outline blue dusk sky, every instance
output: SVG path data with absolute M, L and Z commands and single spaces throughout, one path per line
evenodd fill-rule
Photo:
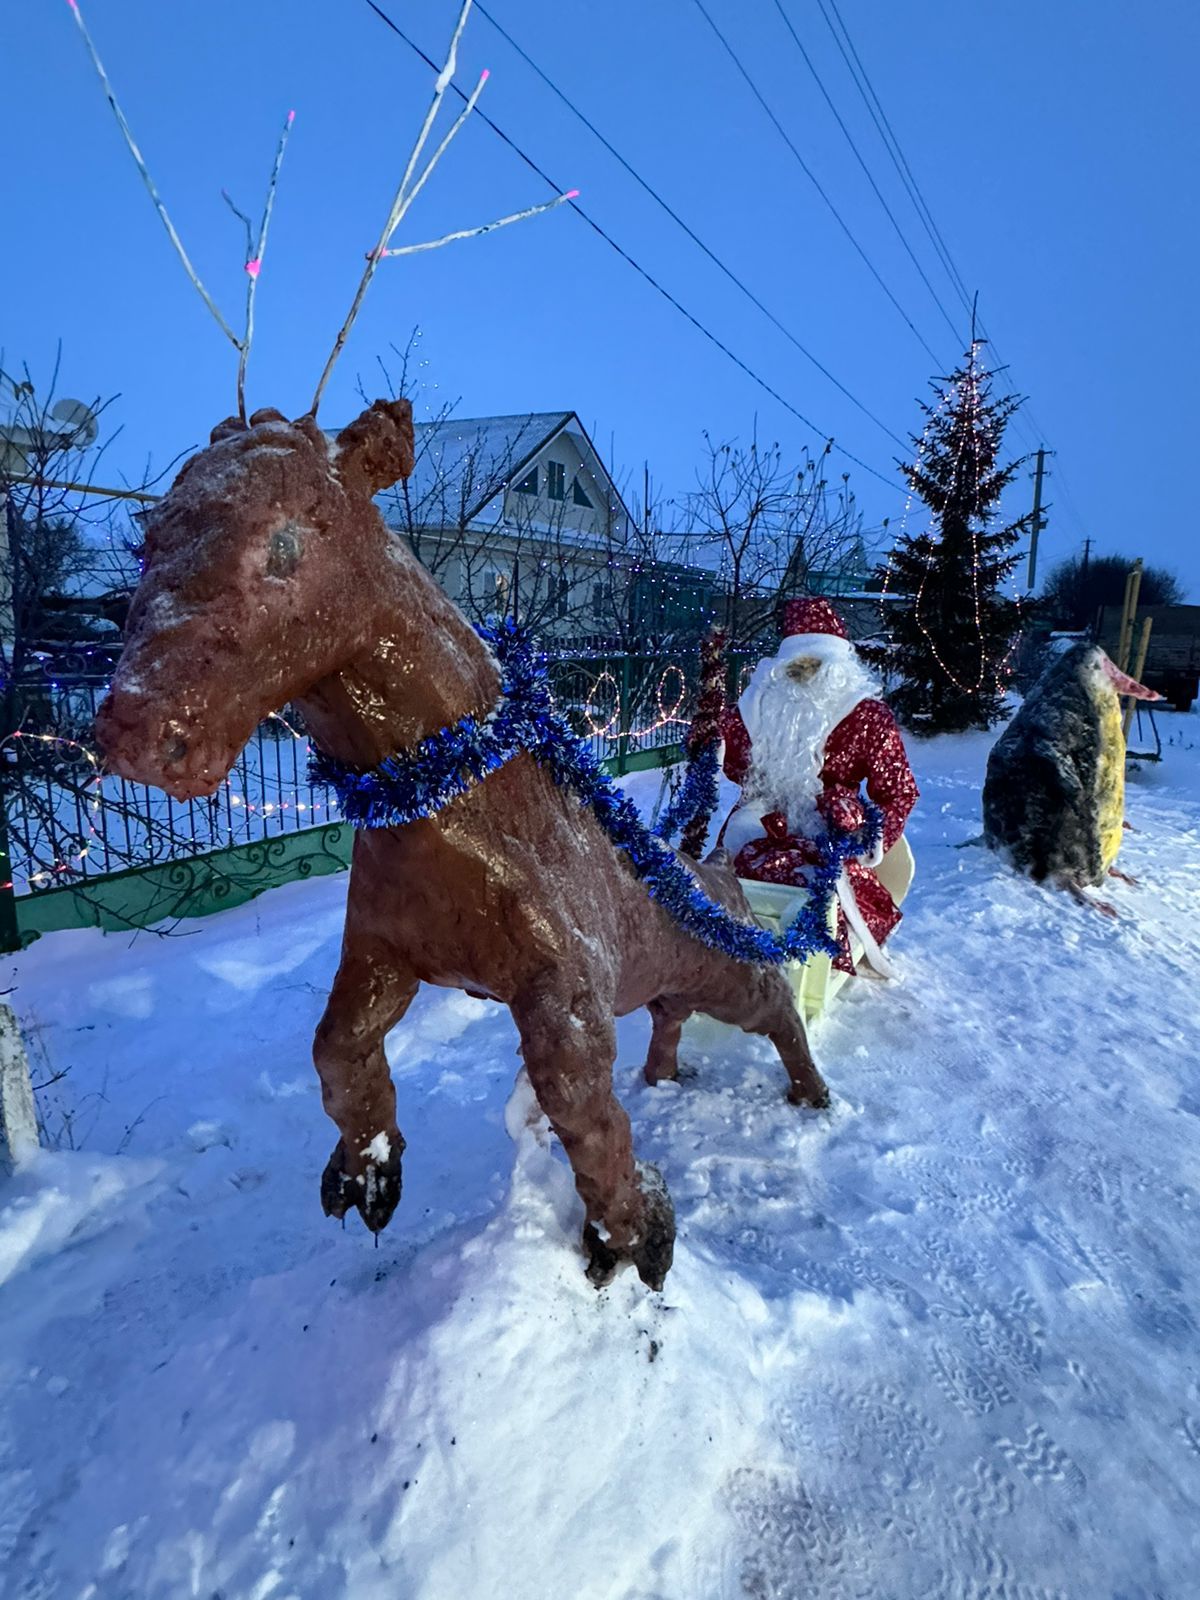
M 904 509 L 896 441 L 920 426 L 916 400 L 962 354 L 970 321 L 903 189 L 826 21 L 824 0 L 487 0 L 487 11 L 854 400 L 780 332 L 627 174 L 478 10 L 465 33 L 458 82 L 492 69 L 481 107 L 651 276 L 786 402 L 760 388 L 568 207 L 485 238 L 382 265 L 321 408 L 328 427 L 356 412 L 356 384 L 380 392 L 377 360 L 421 327 L 418 418 L 456 398 L 461 416 L 574 409 L 639 488 L 644 461 L 661 496 L 686 493 L 703 454 L 703 437 L 778 440 L 792 460 L 827 435 L 886 482 L 839 453 L 870 525 Z M 1137 554 L 1175 569 L 1200 601 L 1200 556 L 1193 488 L 1196 454 L 1197 74 L 1200 10 L 1192 0 L 1006 0 L 839 0 L 841 18 L 1007 372 L 1001 380 L 1030 399 L 1008 437 L 1014 452 L 1050 448 L 1045 565 L 1083 548 Z M 90 0 L 85 14 L 130 122 L 199 273 L 235 327 L 243 302 L 242 241 L 220 189 L 257 215 L 280 122 L 296 110 L 259 297 L 249 403 L 303 412 L 379 229 L 431 88 L 431 73 L 363 0 Z M 103 476 L 135 479 L 201 440 L 234 406 L 235 356 L 180 269 L 114 124 L 64 0 L 7 0 L 3 33 L 5 249 L 0 253 L 0 343 L 6 363 L 45 378 L 62 341 L 62 393 L 120 396 L 108 415 L 123 426 Z M 465 128 L 394 242 L 414 242 L 534 204 L 552 192 L 482 121 Z M 380 0 L 381 7 L 440 61 L 458 0 Z M 800 41 L 930 283 L 926 286 L 852 152 L 796 41 Z M 1006 509 L 1024 510 L 1033 486 L 1026 468 Z M 752 90 L 711 26 L 739 56 Z M 811 181 L 833 201 L 855 246 Z

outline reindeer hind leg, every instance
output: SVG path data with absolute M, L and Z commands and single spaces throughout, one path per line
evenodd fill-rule
M 678 1078 L 677 1052 L 683 1025 L 691 1013 L 691 1006 L 660 997 L 647 1004 L 652 1021 L 652 1031 L 644 1071 L 645 1081 L 652 1086 L 663 1081 L 672 1081 Z
M 808 1043 L 806 1031 L 787 980 L 778 968 L 764 967 L 756 970 L 735 1002 L 710 1013 L 748 1032 L 767 1037 L 775 1048 L 789 1076 L 790 1084 L 788 1099 L 791 1103 L 823 1109 L 830 1104 L 829 1090 L 816 1066 Z

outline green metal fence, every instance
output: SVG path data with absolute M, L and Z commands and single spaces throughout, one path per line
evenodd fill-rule
M 213 800 L 181 804 L 152 789 L 101 776 L 89 743 L 92 718 L 105 684 L 78 679 L 68 684 L 40 682 L 28 702 L 40 707 L 36 722 L 5 742 L 0 778 L 0 849 L 9 864 L 0 891 L 0 949 L 13 950 L 46 932 L 83 926 L 114 930 L 140 928 L 232 907 L 284 883 L 341 870 L 349 864 L 353 830 L 340 820 L 332 794 L 311 788 L 307 779 L 307 742 L 291 721 L 276 719 L 259 729 Z M 614 776 L 677 761 L 697 693 L 698 655 L 562 655 L 547 662 L 555 702 L 573 728 Z M 730 690 L 736 695 L 750 663 L 738 657 L 730 664 Z

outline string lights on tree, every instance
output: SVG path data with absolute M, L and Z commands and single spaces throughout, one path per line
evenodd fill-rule
M 1025 458 L 999 463 L 1004 429 L 1021 402 L 1014 396 L 992 397 L 990 372 L 979 359 L 983 341 L 973 340 L 962 365 L 935 389 L 936 403 L 924 406 L 926 421 L 922 434 L 914 439 L 914 461 L 903 468 L 909 482 L 909 503 L 884 574 L 883 631 L 888 642 L 887 662 L 901 682 L 890 698 L 899 716 L 912 729 L 930 733 L 989 727 L 1001 718 L 1020 621 L 1019 603 L 1001 591 L 1020 557 L 1015 545 L 1028 524 L 1029 515 L 998 527 L 997 504 Z M 929 525 L 915 536 L 906 530 L 912 501 L 920 500 L 930 513 Z

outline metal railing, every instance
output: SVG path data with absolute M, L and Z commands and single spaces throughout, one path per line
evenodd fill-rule
M 30 897 L 65 886 L 86 886 L 111 875 L 282 838 L 340 820 L 335 795 L 308 781 L 308 743 L 301 724 L 286 713 L 262 723 L 241 753 L 227 779 L 211 799 L 180 802 L 155 789 L 101 773 L 91 734 L 95 713 L 107 687 L 102 678 L 40 678 L 8 688 L 9 726 L 19 729 L 4 742 L 0 772 L 0 846 L 10 858 L 1 894 Z M 684 738 L 696 696 L 699 655 L 691 650 L 674 654 L 557 656 L 547 662 L 555 702 L 578 736 L 617 774 L 670 758 Z M 739 656 L 730 665 L 731 688 L 736 694 L 749 662 Z

